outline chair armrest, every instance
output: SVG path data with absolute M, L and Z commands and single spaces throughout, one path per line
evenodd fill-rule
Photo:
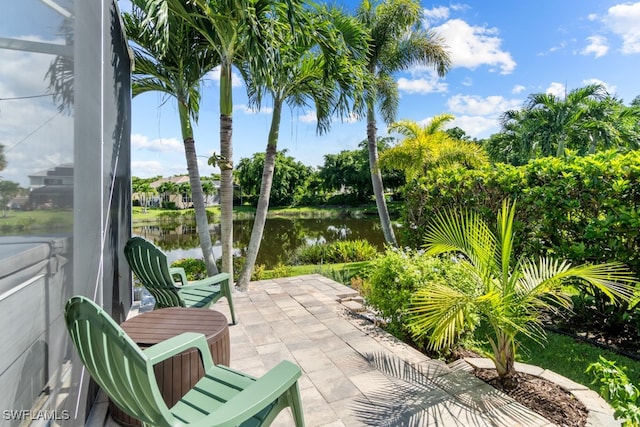
M 196 281 L 191 282 L 188 286 L 200 287 L 207 286 L 212 286 L 210 285 L 221 283 L 225 281 L 229 281 L 230 277 L 229 273 L 220 273 L 213 276 L 207 277 L 203 279 Z
M 239 393 L 229 400 L 221 407 L 210 414 L 209 417 L 215 419 L 217 425 L 239 425 L 244 421 L 257 413 L 269 405 L 290 389 L 296 382 L 301 375 L 301 370 L 297 365 L 285 360 L 280 363 Z
M 213 367 L 214 363 L 210 351 L 206 338 L 203 334 L 191 332 L 186 332 L 170 338 L 143 350 L 143 353 L 148 357 L 150 362 L 154 365 L 186 350 L 193 348 L 197 348 L 200 352 L 203 365 L 205 371 Z
M 202 279 L 197 281 L 192 281 L 187 285 L 179 287 L 181 290 L 196 289 L 204 289 L 212 287 L 214 285 L 220 284 L 220 289 L 222 290 L 223 294 L 227 296 L 231 295 L 231 290 L 229 282 L 230 276 L 228 273 L 219 273 L 219 274 Z
M 178 276 L 182 286 L 188 285 L 188 282 L 184 268 L 180 267 L 171 267 L 170 269 L 169 267 L 169 272 L 172 278 L 177 275 Z

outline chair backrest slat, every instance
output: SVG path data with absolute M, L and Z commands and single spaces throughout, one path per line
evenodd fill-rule
M 88 298 L 77 296 L 69 300 L 65 308 L 65 319 L 68 331 L 83 363 L 91 375 L 117 406 L 131 416 L 151 425 L 158 426 L 168 425 L 166 420 L 171 418 L 169 411 L 161 397 L 155 378 L 152 366 L 143 352 L 105 312 Z
M 133 237 L 127 243 L 125 247 L 125 256 L 131 268 L 136 276 L 140 281 L 155 298 L 157 307 L 167 307 L 184 306 L 184 303 L 178 294 L 178 290 L 169 271 L 169 265 L 165 254 L 153 244 L 145 239 L 140 237 Z

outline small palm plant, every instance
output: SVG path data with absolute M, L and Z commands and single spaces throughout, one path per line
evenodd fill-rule
M 590 284 L 605 293 L 611 300 L 628 299 L 632 295 L 636 281 L 633 275 L 624 265 L 615 262 L 597 265 L 571 266 L 569 262 L 543 258 L 536 261 L 528 259 L 514 260 L 513 226 L 516 203 L 505 200 L 498 216 L 497 236 L 478 214 L 467 212 L 450 212 L 437 216 L 427 231 L 425 248 L 428 254 L 435 255 L 450 253 L 460 254 L 459 259 L 469 270 L 478 284 L 473 292 L 463 292 L 445 284 L 434 284 L 417 291 L 412 299 L 409 324 L 410 328 L 415 335 L 429 335 L 428 345 L 435 350 L 445 348 L 454 344 L 462 331 L 477 328 L 475 322 L 478 318 L 488 326 L 488 337 L 492 350 L 492 358 L 501 382 L 508 386 L 515 373 L 514 365 L 519 335 L 525 335 L 541 343 L 546 338 L 541 323 L 543 311 L 570 306 L 571 301 L 563 286 L 576 283 Z

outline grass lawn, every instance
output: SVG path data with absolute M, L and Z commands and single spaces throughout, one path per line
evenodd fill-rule
M 599 361 L 599 356 L 615 362 L 617 367 L 622 368 L 633 384 L 640 384 L 640 361 L 636 360 L 573 338 L 569 336 L 552 332 L 547 332 L 547 341 L 543 347 L 539 344 L 525 337 L 520 337 L 522 345 L 518 348 L 517 361 L 547 369 L 588 387 L 598 392 L 599 384 L 592 384 L 594 377 L 585 372 L 589 365 Z M 480 351 L 491 352 L 490 346 L 486 343 Z
M 27 211 L 9 210 L 5 212 L 5 216 L 0 216 L 0 231 L 9 232 L 12 234 L 23 232 L 36 232 L 42 230 L 64 230 L 71 229 L 73 222 L 73 210 L 57 210 L 51 209 L 49 210 L 39 210 Z
M 598 386 L 591 384 L 593 377 L 585 372 L 589 364 L 597 362 L 600 356 L 615 362 L 617 366 L 623 369 L 633 384 L 640 384 L 640 361 L 629 358 L 562 334 L 547 332 L 548 340 L 544 348 L 529 340 L 523 340 L 524 348 L 520 349 L 518 361 L 549 369 L 578 383 L 588 386 L 597 391 Z

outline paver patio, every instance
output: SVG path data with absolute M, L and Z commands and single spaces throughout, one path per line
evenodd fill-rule
M 365 319 L 351 313 L 339 300 L 354 294 L 351 289 L 318 274 L 251 282 L 248 292 L 233 294 L 239 324 L 230 326 L 231 350 L 231 367 L 258 377 L 284 359 L 296 362 L 304 371 L 299 382 L 306 425 L 310 427 L 371 426 L 521 426 L 552 426 L 549 422 L 478 379 L 467 371 L 469 366 L 463 363 L 448 365 L 431 359 L 376 327 Z M 293 426 L 292 418 L 288 409 L 278 416 L 273 426 Z M 115 427 L 116 423 L 97 414 L 89 425 Z M 212 307 L 229 317 L 228 305 L 221 300 Z

